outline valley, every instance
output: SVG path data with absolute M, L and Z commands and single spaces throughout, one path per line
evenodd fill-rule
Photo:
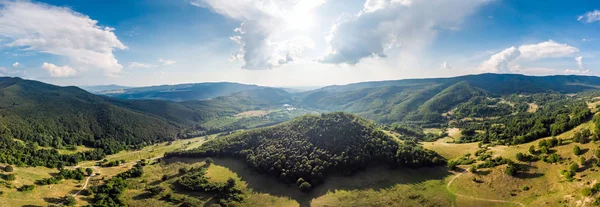
M 3 144 L 0 166 L 13 168 L 2 172 L 0 206 L 89 205 L 98 206 L 414 206 L 593 206 L 598 204 L 599 178 L 598 131 L 600 127 L 598 108 L 600 92 L 580 85 L 566 84 L 573 81 L 600 83 L 588 78 L 576 77 L 565 82 L 564 87 L 552 92 L 542 92 L 532 86 L 528 92 L 520 88 L 490 89 L 478 84 L 477 80 L 491 75 L 483 75 L 476 77 L 460 77 L 453 79 L 432 79 L 366 83 L 293 93 L 273 88 L 264 88 L 240 92 L 207 100 L 186 100 L 178 102 L 159 100 L 116 99 L 94 95 L 75 88 L 60 87 L 24 80 L 6 79 L 0 93 L 5 99 L 0 100 L 0 140 Z M 524 81 L 529 77 L 497 75 L 504 81 Z M 547 88 L 545 80 L 537 83 L 533 77 L 528 84 Z M 41 99 L 36 96 L 53 96 L 62 98 Z M 61 110 L 52 110 L 53 105 L 62 105 Z M 394 113 L 400 113 L 402 117 L 391 118 Z

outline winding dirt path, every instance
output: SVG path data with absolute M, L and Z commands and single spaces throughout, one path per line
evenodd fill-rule
M 448 182 L 447 187 L 446 185 L 448 191 L 456 196 L 458 196 L 474 200 L 490 202 L 501 203 L 510 203 L 514 204 L 524 207 L 526 206 L 523 203 L 505 200 L 491 199 L 480 198 L 472 196 L 465 195 L 453 192 L 450 189 L 451 184 L 459 177 L 469 171 L 469 169 L 468 169 L 463 172 L 460 173 L 455 176 Z

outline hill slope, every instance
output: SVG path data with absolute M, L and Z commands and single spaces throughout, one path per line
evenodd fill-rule
M 371 163 L 386 163 L 392 167 L 405 166 L 417 167 L 444 163 L 442 158 L 434 152 L 422 149 L 419 145 L 408 141 L 403 144 L 395 141 L 394 139 L 375 127 L 373 123 L 363 118 L 354 115 L 342 113 L 332 113 L 319 115 L 307 115 L 273 127 L 246 131 L 210 141 L 198 148 L 190 151 L 167 153 L 166 157 L 181 156 L 201 157 L 216 156 L 235 156 L 244 159 L 248 165 L 257 170 L 277 177 L 285 182 L 297 182 L 301 189 L 304 182 L 310 185 L 320 184 L 328 173 L 336 172 L 349 174 L 363 169 Z
M 103 148 L 109 152 L 114 152 L 132 146 L 167 140 L 174 138 L 178 131 L 178 126 L 168 122 L 162 118 L 116 106 L 104 97 L 94 95 L 76 87 L 61 87 L 34 81 L 30 81 L 17 78 L 0 78 L 0 128 L 9 129 L 2 133 L 19 139 L 36 143 L 42 146 L 50 146 L 57 147 L 69 145 L 85 145 Z
M 137 99 L 139 100 L 150 99 L 166 100 L 175 101 L 201 100 L 214 98 L 222 96 L 228 96 L 243 91 L 267 88 L 255 85 L 248 85 L 236 83 L 220 82 L 218 83 L 203 83 L 189 84 L 167 85 L 143 87 L 121 89 L 115 90 L 110 90 L 99 92 L 99 94 L 122 99 Z
M 344 111 L 354 113 L 384 123 L 406 122 L 427 124 L 432 123 L 444 123 L 448 121 L 444 118 L 442 114 L 475 97 L 501 97 L 513 94 L 556 93 L 575 93 L 600 88 L 600 77 L 588 76 L 546 76 L 542 77 L 511 74 L 481 74 L 448 78 L 414 79 L 358 83 L 340 86 L 331 86 L 299 94 L 295 99 L 301 106 L 324 111 Z

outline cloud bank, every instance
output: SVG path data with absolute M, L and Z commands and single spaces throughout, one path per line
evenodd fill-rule
M 306 0 L 302 1 L 294 0 L 263 0 L 259 1 L 251 0 L 192 0 L 191 4 L 198 7 L 207 8 L 222 15 L 242 22 L 240 26 L 234 30 L 239 35 L 231 37 L 231 40 L 235 42 L 240 46 L 240 50 L 233 54 L 231 60 L 241 59 L 245 62 L 243 68 L 248 69 L 269 69 L 281 66 L 291 62 L 303 54 L 304 50 L 314 47 L 313 40 L 305 36 L 299 35 L 295 32 L 305 29 L 310 26 L 312 16 L 311 13 L 313 9 L 323 4 L 326 0 Z
M 362 11 L 355 15 L 346 15 L 341 17 L 333 26 L 327 39 L 329 48 L 325 55 L 321 58 L 320 62 L 339 64 L 339 63 L 356 64 L 363 58 L 374 57 L 386 57 L 386 51 L 393 48 L 419 49 L 430 44 L 437 35 L 439 30 L 453 30 L 458 28 L 465 17 L 471 14 L 480 6 L 489 1 L 483 0 L 367 0 L 364 5 Z
M 36 51 L 66 57 L 75 65 L 79 68 L 88 69 L 98 69 L 103 71 L 105 75 L 111 76 L 119 74 L 123 68 L 118 62 L 112 51 L 118 49 L 122 50 L 128 48 L 121 43 L 113 32 L 114 28 L 98 26 L 97 21 L 89 18 L 89 17 L 64 7 L 58 7 L 40 3 L 34 3 L 26 1 L 0 1 L 0 36 L 8 38 L 9 42 L 5 46 L 18 48 L 27 51 Z
M 570 46 L 566 44 L 560 44 L 552 40 L 548 40 L 548 41 L 535 44 L 522 45 L 517 48 L 513 46 L 493 55 L 479 66 L 478 71 L 483 72 L 503 73 L 510 72 L 522 72 L 524 69 L 519 66 L 516 62 L 520 61 L 530 61 L 549 58 L 560 58 L 573 56 L 580 51 L 578 48 Z

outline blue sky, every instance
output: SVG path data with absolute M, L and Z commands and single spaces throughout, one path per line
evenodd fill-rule
M 63 85 L 86 85 L 117 84 L 134 86 L 199 82 L 229 81 L 274 86 L 314 86 L 369 81 L 424 77 L 442 77 L 489 72 L 540 75 L 566 74 L 599 75 L 600 37 L 600 1 L 568 1 L 556 0 L 538 1 L 504 0 L 235 0 L 226 1 L 216 0 L 89 0 L 85 1 L 63 0 L 28 1 L 0 0 L 0 75 L 17 76 Z

